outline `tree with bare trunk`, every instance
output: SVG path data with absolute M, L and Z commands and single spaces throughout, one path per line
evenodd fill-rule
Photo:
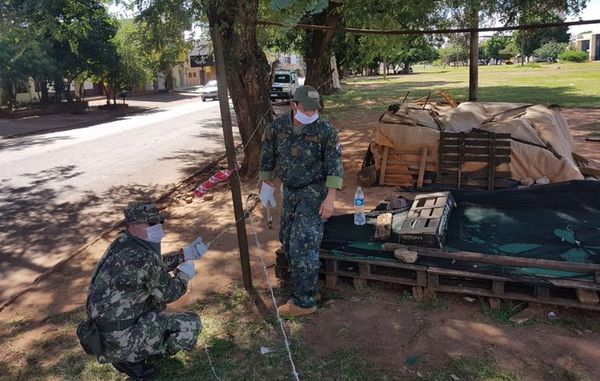
M 209 23 L 209 27 L 222 35 L 225 42 L 223 50 L 226 75 L 230 94 L 236 115 L 238 127 L 244 147 L 244 159 L 241 172 L 248 177 L 254 177 L 258 172 L 262 135 L 265 126 L 272 121 L 273 114 L 269 96 L 270 86 L 270 68 L 263 50 L 259 47 L 256 37 L 258 10 L 258 0 L 228 0 L 214 1 L 206 0 L 204 4 Z

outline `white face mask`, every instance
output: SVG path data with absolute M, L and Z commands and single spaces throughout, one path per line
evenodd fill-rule
M 316 112 L 311 116 L 309 116 L 301 112 L 300 110 L 296 109 L 296 111 L 294 117 L 298 122 L 305 125 L 310 124 L 316 121 L 319 117 L 317 112 Z
M 152 242 L 155 243 L 160 243 L 162 239 L 164 236 L 164 231 L 162 225 L 163 224 L 158 223 L 158 224 L 151 226 L 149 226 L 146 230 L 147 236 L 146 241 Z

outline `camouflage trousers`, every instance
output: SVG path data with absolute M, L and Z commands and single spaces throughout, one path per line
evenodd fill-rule
M 283 191 L 283 199 L 279 237 L 285 252 L 289 265 L 293 285 L 292 300 L 296 305 L 305 308 L 316 306 L 315 297 L 318 285 L 319 263 L 319 250 L 323 234 L 324 223 L 319 216 L 319 209 L 326 195 L 326 190 L 324 184 L 313 184 L 300 189 L 291 189 L 284 186 Z
M 103 355 L 98 356 L 98 361 L 102 363 L 115 362 L 138 362 L 154 355 L 170 355 L 182 350 L 191 350 L 195 347 L 198 336 L 202 328 L 201 321 L 197 314 L 189 312 L 174 313 L 150 312 L 141 316 L 134 325 L 125 330 L 103 333 L 106 350 Z

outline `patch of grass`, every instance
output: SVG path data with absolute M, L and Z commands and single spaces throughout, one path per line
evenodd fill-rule
M 594 333 L 600 333 L 600 313 L 589 311 L 581 312 L 583 311 L 565 311 L 558 314 L 558 319 L 552 320 L 544 318 L 536 319 L 535 323 L 546 324 L 564 328 L 574 332 L 578 332 L 579 334 L 583 334 L 587 332 Z
M 541 64 L 533 63 L 528 63 L 530 64 L 518 65 L 514 66 L 515 68 L 528 69 L 530 68 L 535 69 L 542 68 L 542 66 Z
M 560 70 L 556 64 L 548 64 L 483 66 L 479 68 L 479 101 L 545 103 L 555 103 L 565 107 L 598 107 L 600 99 L 596 84 L 600 82 L 600 66 L 597 62 L 579 63 L 560 63 Z M 330 118 L 341 119 L 350 119 L 363 115 L 367 110 L 376 114 L 383 113 L 391 103 L 400 103 L 409 91 L 408 101 L 427 96 L 429 91 L 443 90 L 458 101 L 466 101 L 468 97 L 468 67 L 430 67 L 414 66 L 415 74 L 388 76 L 385 81 L 382 76 L 344 78 L 341 92 L 325 97 L 325 106 L 324 115 Z
M 86 319 L 85 307 L 81 306 L 81 307 L 75 309 L 71 311 L 66 312 L 53 315 L 48 318 L 44 321 L 51 324 L 60 325 L 76 326 L 82 320 Z
M 556 380 L 567 381 L 585 381 L 589 379 L 577 371 L 569 370 L 562 368 L 557 369 L 555 368 L 550 371 L 550 373 Z
M 28 324 L 28 316 L 24 314 L 18 314 L 14 316 L 9 320 L 8 320 L 6 324 L 11 328 L 14 329 L 18 329 Z
M 426 360 L 423 356 L 419 355 L 412 355 L 405 358 L 404 364 L 407 366 L 413 366 L 424 363 Z
M 508 300 L 501 300 L 500 308 L 492 309 L 488 304 L 483 301 L 481 303 L 482 312 L 487 316 L 493 320 L 502 324 L 514 326 L 515 324 L 510 321 L 510 318 L 521 310 L 527 304 L 521 303 L 516 303 L 512 301 Z
M 430 298 L 426 298 L 423 302 L 417 304 L 418 308 L 424 311 L 445 310 L 448 308 L 448 300 L 440 296 L 435 296 Z
M 400 304 L 402 304 L 410 302 L 414 302 L 414 299 L 411 292 L 405 290 L 398 298 L 397 301 Z
M 160 370 L 158 380 L 182 380 L 214 379 L 213 371 L 208 361 L 207 350 L 216 374 L 223 380 L 291 380 L 291 369 L 289 359 L 277 322 L 271 319 L 265 320 L 257 312 L 250 297 L 241 289 L 233 288 L 228 293 L 212 295 L 192 306 L 202 318 L 203 328 L 196 348 L 189 352 L 180 352 L 173 356 L 159 359 L 156 363 Z M 50 320 L 60 328 L 50 336 L 36 342 L 26 354 L 16 363 L 0 362 L 0 367 L 3 371 L 0 379 L 9 381 L 18 380 L 95 380 L 126 380 L 110 365 L 101 365 L 91 356 L 87 356 L 80 347 L 72 328 L 61 329 L 70 326 L 77 318 L 78 311 L 54 316 Z M 392 376 L 373 366 L 361 357 L 357 350 L 340 352 L 327 356 L 318 356 L 299 340 L 307 320 L 298 319 L 285 322 L 296 368 L 302 380 L 392 380 Z M 267 347 L 272 351 L 262 355 L 260 347 Z
M 428 376 L 424 380 L 433 381 L 442 381 L 453 380 L 452 375 L 462 380 L 468 380 L 477 381 L 481 380 L 492 381 L 516 381 L 517 377 L 513 374 L 500 368 L 496 362 L 492 357 L 471 357 L 461 356 L 450 360 L 444 367 L 433 372 Z

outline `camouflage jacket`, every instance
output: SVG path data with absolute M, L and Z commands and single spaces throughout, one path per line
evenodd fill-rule
M 166 304 L 178 299 L 187 291 L 187 280 L 168 274 L 184 261 L 182 253 L 178 252 L 162 256 L 145 241 L 133 236 L 127 232 L 123 232 L 110 246 L 94 270 L 88 294 L 88 312 L 91 319 L 103 322 L 122 321 L 138 317 L 149 311 L 156 311 L 164 309 Z
M 278 176 L 284 185 L 293 188 L 302 188 L 310 184 L 319 183 L 325 183 L 327 188 L 341 189 L 343 180 L 343 168 L 341 160 L 341 146 L 336 130 L 327 122 L 320 119 L 310 124 L 303 126 L 299 134 L 293 132 L 291 112 L 274 120 L 265 130 L 263 138 L 259 176 L 260 180 L 270 180 Z

